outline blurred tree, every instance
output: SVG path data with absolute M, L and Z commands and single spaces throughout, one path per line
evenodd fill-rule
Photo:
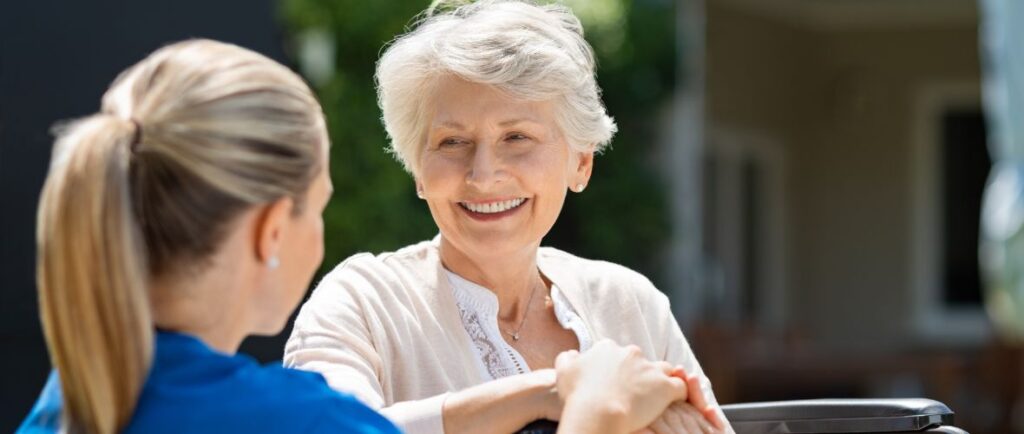
M 416 15 L 429 6 L 430 1 L 282 0 L 282 11 L 302 72 L 312 83 L 323 104 L 333 145 L 331 152 L 331 170 L 336 192 L 325 214 L 325 272 L 352 253 L 387 251 L 434 236 L 437 230 L 424 203 L 417 199 L 410 178 L 386 150 L 386 137 L 380 121 L 373 80 L 374 65 L 384 45 L 407 29 Z M 654 168 L 652 153 L 659 128 L 660 111 L 665 108 L 675 82 L 674 7 L 670 0 L 565 0 L 581 18 L 599 61 L 599 79 L 609 111 L 621 127 L 611 150 L 597 159 L 594 178 L 584 195 L 571 194 L 559 221 L 545 243 L 585 257 L 615 261 L 644 273 L 657 283 L 660 279 L 661 258 L 669 230 L 664 190 Z

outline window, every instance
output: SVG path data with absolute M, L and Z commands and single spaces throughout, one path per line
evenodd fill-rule
M 704 226 L 703 247 L 708 298 L 706 317 L 723 324 L 750 325 L 777 330 L 785 326 L 785 282 L 784 215 L 783 154 L 780 148 L 763 134 L 743 133 L 720 128 L 712 130 L 704 158 L 703 175 L 703 218 Z
M 981 204 L 985 186 L 991 166 L 986 140 L 985 120 L 982 111 L 977 107 L 964 109 L 953 108 L 943 113 L 941 120 L 942 172 L 942 235 L 944 239 L 942 259 L 942 300 L 945 305 L 957 308 L 980 308 L 982 303 L 982 286 L 978 258 L 978 248 Z
M 981 200 L 991 164 L 986 143 L 985 123 L 980 100 L 980 83 L 973 81 L 960 83 L 932 84 L 919 89 L 916 117 L 914 152 L 912 156 L 913 179 L 911 192 L 913 201 L 911 228 L 913 232 L 911 254 L 915 333 L 919 338 L 966 345 L 982 343 L 991 333 L 982 303 L 982 287 L 978 262 L 978 243 Z

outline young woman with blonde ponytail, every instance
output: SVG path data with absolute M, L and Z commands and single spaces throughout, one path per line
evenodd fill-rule
M 164 47 L 120 75 L 103 98 L 101 112 L 61 127 L 38 211 L 38 282 L 43 326 L 56 374 L 43 397 L 63 396 L 59 406 L 42 399 L 40 410 L 22 429 L 91 433 L 144 432 L 304 431 L 397 432 L 390 423 L 353 399 L 331 392 L 320 378 L 278 368 L 262 368 L 243 356 L 232 356 L 247 334 L 277 334 L 302 296 L 322 256 L 320 213 L 330 195 L 331 185 L 326 169 L 327 137 L 319 103 L 301 79 L 286 68 L 262 56 L 236 46 L 199 39 Z M 56 407 L 63 417 L 52 417 Z
M 120 75 L 104 96 L 100 113 L 65 125 L 60 131 L 38 209 L 38 281 L 42 323 L 55 371 L 37 404 L 18 432 L 128 433 L 312 433 L 321 432 L 396 433 L 396 426 L 352 397 L 332 391 L 318 374 L 259 364 L 235 352 L 245 336 L 278 334 L 305 292 L 323 254 L 321 213 L 332 191 L 327 168 L 328 139 L 321 108 L 307 85 L 295 73 L 263 56 L 237 46 L 206 40 L 192 40 L 164 47 Z M 636 350 L 605 344 L 591 354 L 566 354 L 559 366 L 558 395 L 568 410 L 562 428 L 571 432 L 624 432 L 638 428 L 687 390 L 668 365 L 646 362 Z M 654 383 L 659 394 L 632 385 Z M 577 363 L 583 358 L 598 358 L 603 362 Z

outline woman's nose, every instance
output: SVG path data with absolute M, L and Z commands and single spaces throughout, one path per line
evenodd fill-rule
M 480 190 L 485 191 L 504 181 L 507 176 L 501 156 L 497 153 L 493 147 L 488 145 L 481 145 L 475 147 L 471 162 L 466 179 L 467 183 Z

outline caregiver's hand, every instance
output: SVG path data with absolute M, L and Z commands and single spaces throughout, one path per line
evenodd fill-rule
M 565 404 L 559 428 L 560 433 L 630 433 L 648 426 L 674 401 L 685 401 L 687 397 L 687 383 L 683 379 L 670 375 L 677 369 L 665 362 L 652 362 L 644 359 L 638 347 L 621 347 L 608 340 L 604 340 L 582 355 L 575 351 L 568 351 L 558 356 L 555 363 L 558 393 Z
M 727 434 L 723 426 L 717 426 L 710 422 L 706 414 L 688 402 L 677 401 L 668 406 L 664 412 L 652 423 L 646 428 L 636 434 Z
M 688 375 L 681 367 L 677 367 L 671 374 L 686 381 L 688 390 L 687 402 L 678 401 L 671 404 L 651 425 L 636 434 L 684 434 L 701 433 L 724 434 L 729 432 L 717 409 L 708 404 L 701 386 L 700 377 L 694 374 Z

